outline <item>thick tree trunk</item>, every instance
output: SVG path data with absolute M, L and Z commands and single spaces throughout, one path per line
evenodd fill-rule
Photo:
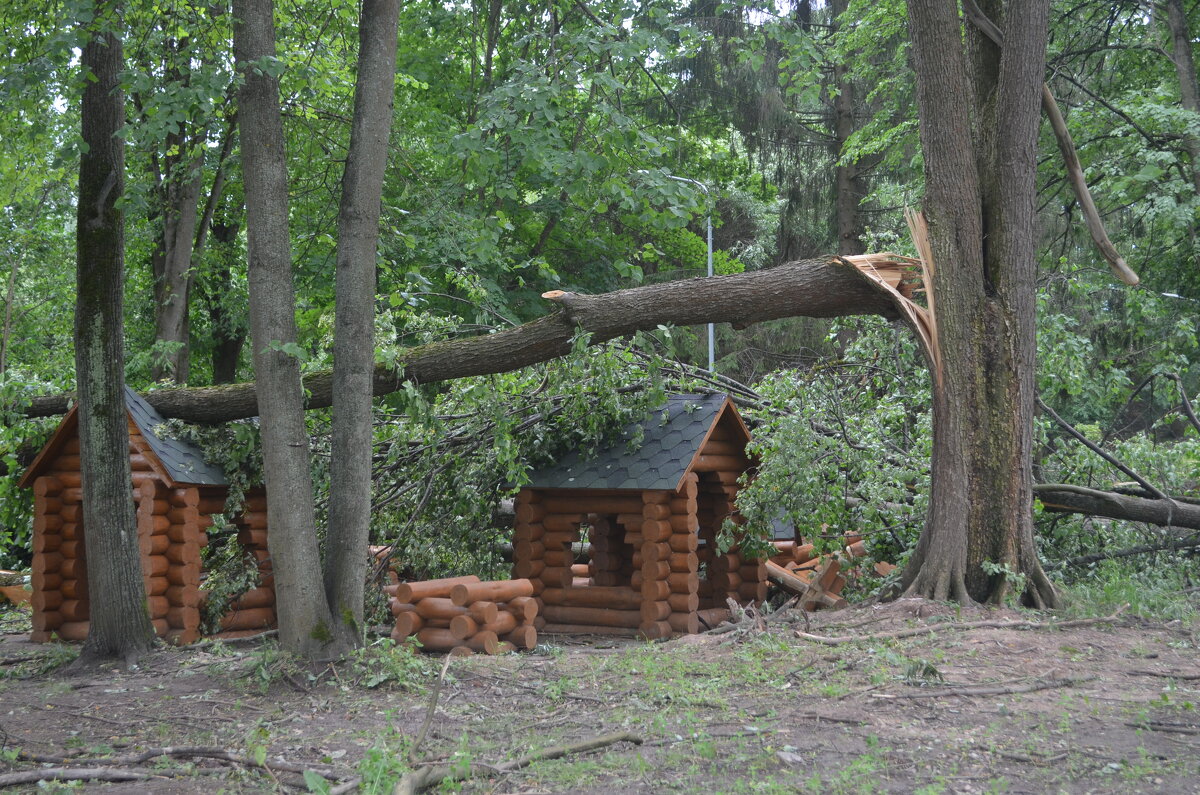
M 330 499 L 326 546 L 325 591 L 343 642 L 352 645 L 361 642 L 371 503 L 373 438 L 372 417 L 376 261 L 383 180 L 386 169 L 394 98 L 399 0 L 365 0 L 359 25 L 360 50 L 353 120 L 338 225 Z
M 192 255 L 199 214 L 199 200 L 203 182 L 202 173 L 204 138 L 190 144 L 201 149 L 201 154 L 186 159 L 173 158 L 165 176 L 165 206 L 162 213 L 163 227 L 159 253 L 154 257 L 155 341 L 166 345 L 163 357 L 155 361 L 152 367 L 154 380 L 171 380 L 179 384 L 186 384 L 189 374 L 189 301 L 192 282 Z M 185 145 L 181 138 L 178 145 Z
M 1182 0 L 1166 0 L 1167 21 L 1172 40 L 1171 58 L 1179 81 L 1181 101 L 1183 108 L 1193 113 L 1200 113 L 1200 81 L 1197 76 L 1191 45 L 1191 39 Z M 1196 194 L 1200 197 L 1200 138 L 1192 134 L 1184 135 L 1184 145 L 1189 156 L 1191 176 Z
M 299 360 L 282 348 L 297 340 L 288 219 L 288 187 L 277 79 L 258 65 L 276 56 L 272 0 L 234 0 L 234 46 L 237 68 L 245 78 L 239 99 L 249 262 L 248 266 L 251 330 L 268 504 L 269 550 L 273 561 L 280 642 L 284 649 L 312 659 L 338 655 L 346 649 L 334 640 L 332 618 L 321 583 L 319 554 Z
M 798 316 L 825 318 L 873 314 L 895 319 L 899 313 L 890 300 L 854 268 L 831 259 L 797 261 L 766 270 L 651 285 L 594 296 L 567 293 L 557 300 L 566 310 L 514 328 L 478 337 L 429 344 L 410 349 L 402 359 L 402 369 L 376 366 L 373 381 L 373 395 L 394 393 L 407 382 L 427 383 L 509 371 L 569 354 L 576 334 L 584 331 L 593 345 L 661 325 L 687 325 L 727 322 L 738 328 L 773 319 Z M 218 423 L 259 414 L 254 383 L 216 387 L 156 390 L 144 396 L 163 416 L 204 423 Z M 332 405 L 333 375 L 328 372 L 310 374 L 304 381 L 308 408 L 323 408 Z M 66 412 L 73 395 L 65 394 L 35 398 L 25 413 L 29 416 L 49 416 Z
M 864 227 L 860 211 L 860 205 L 867 192 L 861 165 L 856 161 L 842 162 L 847 142 L 855 130 L 854 105 L 854 84 L 850 81 L 846 65 L 837 62 L 833 69 L 834 86 L 837 93 L 833 102 L 833 130 L 835 142 L 833 155 L 837 160 L 834 171 L 834 198 L 838 253 L 842 255 L 855 255 L 865 253 L 862 238 Z M 831 7 L 835 25 L 840 26 L 842 14 L 846 11 L 848 0 L 834 0 Z
M 926 527 L 902 580 L 906 592 L 934 598 L 999 602 L 1007 591 L 1006 575 L 984 570 L 985 562 L 1026 577 L 1025 601 L 1043 607 L 1058 601 L 1035 556 L 1030 508 L 1033 398 L 1035 255 L 1034 215 L 1036 147 L 1047 18 L 1046 0 L 1010 4 L 1011 27 L 1002 53 L 980 36 L 973 36 L 970 68 L 956 3 L 951 0 L 910 0 L 909 6 L 927 184 L 925 204 L 935 268 L 932 287 L 942 368 L 935 372 L 931 506 Z
M 127 450 L 129 442 L 124 392 L 123 297 L 124 273 L 124 218 L 117 204 L 124 191 L 124 140 L 116 134 L 124 125 L 124 97 L 118 80 L 123 64 L 122 41 L 112 33 L 91 33 L 82 51 L 82 67 L 95 79 L 86 81 L 82 99 L 82 138 L 86 145 L 81 157 L 77 219 L 77 296 L 75 323 L 75 355 L 79 402 L 79 432 L 81 445 L 84 541 L 88 565 L 89 631 L 81 661 L 117 657 L 130 661 L 153 646 L 154 634 L 147 611 L 131 487 L 131 472 Z M 97 28 L 115 23 L 116 3 L 96 3 Z
M 237 238 L 241 228 L 236 219 L 227 222 L 213 221 L 212 233 L 215 243 L 217 262 L 205 276 L 204 300 L 209 316 L 213 347 L 211 355 L 212 379 L 214 384 L 229 384 L 235 381 L 238 367 L 247 332 L 245 318 L 240 314 L 231 312 L 226 299 L 234 288 L 230 263 L 238 255 Z

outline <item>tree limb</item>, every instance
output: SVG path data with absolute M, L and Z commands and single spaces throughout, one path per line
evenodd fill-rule
M 379 396 L 399 390 L 405 382 L 422 384 L 513 370 L 567 355 L 580 331 L 596 344 L 661 325 L 694 325 L 727 321 L 738 328 L 769 320 L 795 316 L 824 317 L 876 314 L 892 319 L 898 316 L 893 302 L 853 268 L 826 259 L 799 261 L 760 271 L 658 284 L 597 295 L 558 292 L 548 298 L 563 307 L 561 311 L 514 328 L 472 338 L 431 343 L 407 350 L 395 367 L 376 365 L 372 393 Z M 212 387 L 165 389 L 143 395 L 164 417 L 214 424 L 258 415 L 254 382 Z M 304 377 L 308 409 L 329 407 L 332 401 L 332 372 L 322 371 Z M 32 417 L 50 416 L 67 412 L 72 394 L 35 397 L 25 414 Z
M 1036 484 L 1033 488 L 1034 493 L 1045 509 L 1054 512 L 1068 512 L 1196 530 L 1200 530 L 1200 505 L 1168 498 L 1152 499 L 1064 484 Z

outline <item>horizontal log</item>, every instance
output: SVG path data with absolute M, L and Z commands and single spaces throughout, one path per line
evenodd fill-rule
M 644 601 L 640 607 L 640 613 L 643 622 L 653 622 L 664 621 L 671 614 L 672 610 L 668 601 Z
M 745 441 L 735 441 L 731 439 L 710 438 L 704 444 L 701 449 L 702 455 L 715 456 L 733 456 L 745 460 Z
M 82 578 L 63 578 L 59 587 L 59 591 L 65 599 L 87 599 L 89 594 L 88 589 L 88 583 L 86 577 Z
M 628 637 L 637 637 L 637 628 L 614 627 L 587 625 L 552 623 L 548 622 L 538 630 L 542 634 L 565 634 L 574 635 L 581 634 L 610 635 Z
M 244 548 L 249 548 L 268 549 L 268 532 L 266 529 L 244 528 L 237 533 L 237 540 Z
M 34 480 L 33 489 L 34 498 L 45 498 L 52 497 L 60 493 L 64 489 L 64 485 L 59 478 L 51 476 L 40 476 Z
M 641 513 L 643 509 L 643 500 L 639 497 L 601 496 L 594 495 L 583 497 L 562 497 L 555 495 L 546 497 L 543 506 L 547 514 L 543 522 L 547 523 L 553 514 L 566 515 L 584 515 L 592 513 L 609 515 L 627 513 Z
M 479 578 L 475 574 L 441 579 L 398 584 L 395 596 L 401 602 L 413 603 L 419 600 L 431 597 L 437 597 L 448 598 L 453 587 L 458 584 L 479 582 Z
M 458 646 L 465 646 L 473 651 L 494 654 L 500 650 L 500 643 L 498 637 L 493 633 L 482 631 L 470 638 L 466 639 L 457 638 L 447 629 L 426 627 L 416 632 L 416 637 L 424 649 L 432 651 L 447 652 Z
M 533 579 L 539 577 L 546 568 L 546 562 L 541 559 L 537 559 L 519 558 L 513 566 L 512 571 L 515 579 Z
M 696 593 L 700 582 L 700 576 L 696 573 L 677 573 L 673 572 L 667 576 L 667 583 L 672 593 Z
M 415 602 L 415 609 L 418 615 L 428 620 L 437 619 L 448 621 L 460 616 L 468 616 L 482 624 L 494 621 L 499 613 L 499 607 L 495 601 L 487 600 L 480 600 L 468 606 L 457 605 L 448 597 L 427 597 Z
M 765 569 L 769 580 L 791 594 L 803 596 L 809 592 L 809 583 L 793 574 L 774 562 L 767 561 Z
M 415 634 L 425 626 L 425 620 L 419 615 L 413 612 L 399 614 L 396 618 L 394 629 L 391 635 L 393 639 L 398 641 Z
M 673 498 L 669 504 L 672 516 L 685 516 L 697 514 L 698 506 L 698 500 L 694 497 Z
M 89 629 L 89 621 L 77 621 L 75 622 L 65 622 L 54 628 L 54 633 L 60 638 L 65 641 L 72 642 L 81 642 L 86 640 Z
M 701 628 L 698 617 L 695 611 L 688 612 L 674 612 L 669 615 L 667 620 L 673 631 L 685 634 L 695 634 L 700 632 Z
M 702 454 L 697 456 L 693 465 L 693 471 L 700 472 L 729 472 L 739 474 L 749 468 L 750 464 L 749 460 L 739 455 L 714 455 Z
M 55 611 L 64 603 L 64 596 L 60 590 L 33 590 L 31 593 L 31 601 L 33 609 L 36 613 L 41 613 Z
M 184 607 L 176 606 L 170 606 L 166 612 L 165 617 L 169 625 L 173 628 L 187 629 L 197 627 L 200 621 L 200 610 L 195 606 L 188 606 Z
M 1049 512 L 1068 512 L 1196 530 L 1200 530 L 1200 504 L 1178 500 L 1148 498 L 1061 484 L 1039 484 L 1034 486 L 1034 495 Z
M 548 515 L 542 520 L 543 534 L 556 533 L 578 533 L 580 525 L 584 518 L 584 514 L 577 512 L 567 512 Z M 542 542 L 548 546 L 552 543 L 543 537 Z M 572 538 L 568 538 L 567 543 L 571 542 Z
M 667 600 L 673 613 L 692 613 L 699 609 L 699 595 L 694 593 L 670 593 Z
M 680 553 L 672 553 L 668 560 L 672 572 L 697 572 L 699 565 L 699 556 L 694 552 L 684 552 Z
M 541 522 L 547 513 L 544 505 L 518 502 L 515 506 L 515 512 L 516 522 L 524 524 L 531 524 Z
M 629 587 L 607 587 L 597 585 L 584 588 L 576 589 L 546 588 L 540 598 L 548 605 L 603 608 L 623 610 L 632 610 L 639 609 L 642 602 L 642 594 Z
M 220 619 L 219 626 L 222 631 L 235 630 L 265 629 L 273 627 L 277 621 L 274 607 L 265 607 L 255 609 L 235 611 L 227 614 Z
M 185 646 L 190 645 L 200 640 L 201 634 L 198 627 L 189 626 L 182 628 L 178 628 L 172 627 L 164 636 L 164 640 L 169 643 L 176 646 Z
M 456 584 L 451 590 L 450 597 L 454 604 L 462 606 L 483 600 L 503 602 L 521 596 L 534 596 L 532 584 L 528 579 L 519 579 L 515 580 Z
M 541 614 L 548 623 L 638 628 L 642 622 L 640 610 L 620 610 L 601 608 L 562 606 L 548 604 L 543 609 Z
M 164 575 L 159 577 L 154 577 L 146 578 L 144 582 L 146 593 L 150 596 L 160 596 L 165 594 L 170 584 L 168 580 Z
M 498 636 L 507 634 L 516 629 L 518 623 L 516 617 L 505 611 L 501 611 L 495 619 L 485 624 L 480 624 L 468 616 L 458 616 L 451 620 L 450 625 L 451 633 L 460 638 L 465 638 L 476 635 L 480 631 L 492 632 Z
M 728 607 L 716 607 L 697 611 L 696 615 L 702 625 L 712 628 L 717 626 L 722 622 L 730 619 L 730 615 Z
M 230 604 L 232 610 L 245 610 L 269 607 L 274 607 L 276 602 L 275 592 L 272 588 L 256 587 L 245 592 Z
M 669 519 L 669 524 L 673 535 L 678 535 L 683 534 L 690 535 L 694 535 L 699 531 L 700 527 L 699 519 L 696 515 L 682 516 L 673 514 Z
M 57 612 L 62 616 L 63 620 L 69 622 L 84 621 L 88 620 L 89 614 L 89 606 L 86 600 L 71 599 L 73 600 L 64 600 L 57 608 Z
M 536 647 L 538 634 L 536 629 L 530 625 L 519 626 L 504 636 L 503 640 L 512 644 L 519 649 L 531 650 Z
M 32 553 L 37 554 L 52 552 L 59 550 L 63 542 L 62 534 L 55 532 L 39 532 L 36 528 L 36 523 L 32 543 Z
M 519 623 L 528 623 L 533 621 L 536 617 L 538 613 L 538 602 L 536 598 L 529 596 L 525 596 L 512 599 L 500 607 L 511 613 L 518 619 Z
M 667 638 L 671 636 L 673 630 L 669 622 L 664 621 L 646 622 L 638 627 L 639 635 L 647 639 L 652 640 Z

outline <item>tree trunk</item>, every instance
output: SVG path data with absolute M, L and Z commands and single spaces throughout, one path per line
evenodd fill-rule
M 1034 350 L 1036 148 L 1048 10 L 1047 0 L 1008 4 L 1010 26 L 1003 51 L 972 33 L 969 63 L 956 3 L 951 0 L 908 0 L 927 187 L 925 202 L 935 269 L 932 287 L 942 368 L 935 370 L 931 507 L 925 529 L 902 580 L 906 592 L 934 598 L 997 603 L 1009 588 L 1007 573 L 1022 575 L 1027 586 L 1022 599 L 1035 606 L 1053 606 L 1058 600 L 1035 555 L 1031 509 Z
M 211 355 L 212 379 L 214 384 L 231 384 L 236 379 L 238 366 L 247 331 L 245 319 L 242 315 L 231 312 L 226 297 L 234 290 L 230 264 L 238 254 L 237 240 L 240 229 L 238 221 L 232 218 L 227 221 L 213 221 L 212 234 L 215 244 L 217 262 L 207 274 L 204 284 L 204 300 L 209 316 L 213 347 Z
M 564 294 L 555 298 L 566 310 L 520 326 L 473 338 L 432 343 L 407 350 L 399 370 L 381 365 L 375 367 L 372 391 L 377 396 L 400 390 L 405 382 L 430 383 L 477 375 L 505 372 L 564 356 L 572 350 L 574 336 L 584 331 L 593 345 L 661 325 L 687 325 L 727 322 L 740 329 L 758 322 L 793 316 L 826 318 L 873 314 L 895 319 L 899 315 L 890 298 L 880 291 L 855 268 L 830 259 L 794 262 L 760 271 L 663 283 L 598 295 Z M 259 415 L 254 383 L 215 387 L 157 390 L 143 395 L 161 414 L 192 422 L 215 423 Z M 322 408 L 332 405 L 333 375 L 327 371 L 306 376 L 307 408 Z M 34 398 L 25 413 L 33 417 L 65 413 L 73 396 L 62 394 Z
M 1047 511 L 1075 513 L 1107 517 L 1127 521 L 1148 523 L 1168 527 L 1200 530 L 1200 503 L 1178 499 L 1153 499 L 1063 484 L 1041 484 L 1033 487 L 1035 495 Z
M 192 281 L 192 255 L 199 213 L 198 204 L 203 182 L 202 173 L 204 138 L 199 136 L 191 145 L 199 149 L 201 153 L 193 157 L 168 159 L 171 164 L 166 171 L 165 206 L 162 213 L 163 225 L 159 254 L 151 259 L 155 265 L 155 342 L 165 344 L 162 356 L 153 362 L 152 375 L 155 380 L 171 380 L 179 384 L 186 384 L 189 374 L 189 300 Z M 178 145 L 186 145 L 181 137 Z
M 1167 20 L 1172 39 L 1171 59 L 1176 71 L 1180 88 L 1181 103 L 1183 108 L 1193 113 L 1200 114 L 1200 82 L 1197 77 L 1191 46 L 1191 39 L 1182 0 L 1166 0 Z M 1184 135 L 1184 144 L 1190 160 L 1190 171 L 1196 195 L 1200 197 L 1200 138 L 1193 134 Z
M 345 648 L 334 641 L 332 617 L 321 584 L 319 555 L 299 359 L 284 348 L 297 342 L 288 220 L 288 190 L 282 122 L 277 79 L 262 67 L 276 57 L 272 0 L 234 0 L 234 46 L 237 68 L 245 77 L 239 101 L 249 264 L 248 268 L 251 330 L 268 504 L 269 550 L 274 566 L 280 642 L 284 649 L 312 659 L 339 655 Z
M 361 642 L 372 486 L 372 383 L 374 371 L 374 333 L 377 249 L 383 180 L 386 169 L 394 99 L 399 0 L 365 0 L 359 25 L 360 48 L 354 112 L 348 156 L 343 180 L 337 246 L 331 473 L 324 585 L 341 640 L 351 646 Z
M 75 323 L 75 361 L 78 387 L 85 553 L 88 563 L 89 631 L 80 660 L 86 664 L 97 659 L 116 657 L 130 661 L 151 648 L 155 637 L 147 609 L 141 569 L 128 454 L 129 437 L 124 396 L 123 288 L 124 284 L 124 217 L 117 204 L 124 191 L 124 141 L 117 133 L 124 125 L 124 98 L 118 78 L 123 67 L 122 42 L 115 34 L 90 32 L 82 53 L 82 67 L 94 78 L 85 82 L 81 110 L 84 150 L 81 156 L 77 218 L 77 291 Z M 117 3 L 100 0 L 95 5 L 97 28 L 114 24 L 118 15 Z
M 859 210 L 861 201 L 866 196 L 866 186 L 859 164 L 855 161 L 843 162 L 847 142 L 855 130 L 854 117 L 854 87 L 850 80 L 846 66 L 839 62 L 834 65 L 833 78 L 836 95 L 833 102 L 833 122 L 835 167 L 834 172 L 834 194 L 838 255 L 854 255 L 866 253 L 862 241 L 863 227 L 862 218 Z M 848 7 L 848 0 L 833 0 L 831 8 L 835 26 L 841 26 L 841 17 Z

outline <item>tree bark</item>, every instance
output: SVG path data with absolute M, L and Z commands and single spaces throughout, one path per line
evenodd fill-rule
M 370 521 L 373 441 L 372 408 L 375 340 L 374 335 L 377 251 L 383 180 L 386 169 L 394 101 L 399 0 L 364 0 L 359 27 L 360 50 L 349 151 L 343 181 L 337 245 L 331 473 L 324 582 L 327 599 L 336 619 L 335 626 L 343 642 L 353 646 L 361 641 Z
M 94 660 L 116 657 L 130 661 L 151 648 L 154 640 L 143 584 L 127 450 L 129 441 L 124 392 L 123 290 L 124 284 L 124 216 L 117 204 L 124 191 L 124 140 L 116 134 L 124 125 L 124 96 L 118 79 L 124 63 L 121 39 L 105 27 L 116 26 L 119 10 L 117 3 L 98 0 L 95 6 L 96 30 L 90 31 L 80 59 L 85 72 L 92 76 L 85 84 L 81 105 L 82 135 L 85 146 L 81 156 L 77 218 L 77 292 L 75 322 L 75 362 L 78 387 L 85 553 L 88 564 L 89 632 L 80 658 L 84 665 Z
M 299 360 L 283 348 L 297 340 L 288 219 L 288 186 L 277 78 L 268 70 L 276 66 L 273 0 L 234 0 L 234 47 L 237 69 L 245 76 L 239 99 L 249 264 L 248 269 L 251 327 L 270 531 L 268 543 L 274 569 L 280 643 L 287 650 L 311 659 L 338 655 L 346 649 L 334 641 L 332 618 L 321 583 L 319 554 Z
M 406 382 L 430 383 L 477 375 L 506 372 L 569 354 L 576 334 L 585 333 L 593 345 L 661 325 L 691 325 L 726 322 L 739 329 L 763 321 L 796 316 L 829 318 L 873 314 L 895 319 L 899 314 L 890 300 L 854 268 L 832 259 L 796 261 L 766 270 L 665 283 L 592 296 L 567 293 L 556 300 L 565 310 L 513 328 L 477 337 L 429 344 L 409 349 L 399 369 L 376 365 L 372 389 L 374 396 L 398 391 Z M 201 423 L 219 423 L 260 414 L 253 382 L 216 387 L 161 389 L 143 395 L 163 416 Z M 333 383 L 331 372 L 312 373 L 304 379 L 310 410 L 332 405 Z M 35 398 L 25 413 L 33 417 L 66 413 L 73 395 L 62 394 Z
M 1076 513 L 1099 516 L 1128 521 L 1148 523 L 1163 526 L 1200 530 L 1200 504 L 1170 499 L 1152 499 L 1063 484 L 1038 484 L 1033 487 L 1035 496 L 1047 511 Z
M 1046 0 L 1007 3 L 1009 28 L 1003 50 L 973 32 L 966 47 L 956 4 L 950 0 L 908 0 L 927 185 L 925 203 L 935 269 L 932 284 L 942 368 L 935 370 L 931 507 L 926 527 L 901 581 L 907 593 L 935 598 L 999 603 L 1008 589 L 1006 574 L 986 571 L 985 562 L 1024 576 L 1028 585 L 1022 599 L 1034 606 L 1053 606 L 1058 599 L 1036 558 L 1030 509 L 1034 355 L 1036 149 L 1048 11 Z
M 1179 83 L 1182 108 L 1194 113 L 1200 114 L 1200 83 L 1197 76 L 1191 45 L 1191 39 L 1182 0 L 1166 0 L 1167 21 L 1172 40 L 1171 59 L 1176 71 Z M 1200 197 L 1200 138 L 1192 134 L 1184 135 L 1183 142 L 1189 157 L 1191 177 L 1196 194 Z

